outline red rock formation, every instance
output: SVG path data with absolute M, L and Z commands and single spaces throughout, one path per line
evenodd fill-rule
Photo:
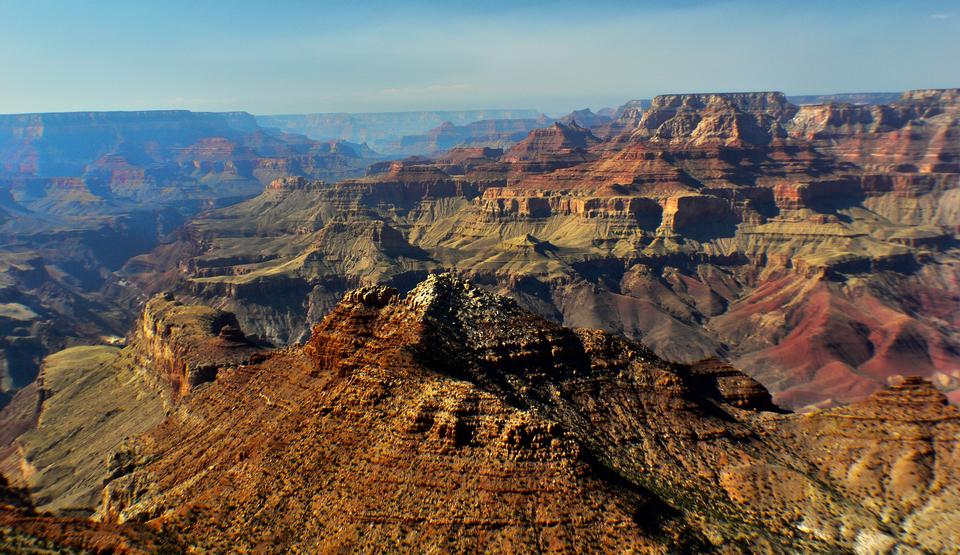
M 949 391 L 959 385 L 960 344 L 951 310 L 960 310 L 954 244 L 960 225 L 960 174 L 950 165 L 957 142 L 956 94 L 948 90 L 907 94 L 894 105 L 793 107 L 780 92 L 658 96 L 647 110 L 624 110 L 630 131 L 602 141 L 585 129 L 561 124 L 536 131 L 506 152 L 459 150 L 433 161 L 420 158 L 382 165 L 365 177 L 281 200 L 261 198 L 197 223 L 196 263 L 184 263 L 190 293 L 218 299 L 225 289 L 245 326 L 269 337 L 306 337 L 302 319 L 292 319 L 293 331 L 246 316 L 245 303 L 262 304 L 243 293 L 302 289 L 296 302 L 318 318 L 344 290 L 357 283 L 386 282 L 405 289 L 424 274 L 439 268 L 453 269 L 513 295 L 527 306 L 568 324 L 601 327 L 646 342 L 661 355 L 687 363 L 710 355 L 729 358 L 770 387 L 778 400 L 791 406 L 854 400 L 885 384 L 908 364 Z M 243 256 L 242 236 L 288 237 L 266 242 L 256 257 Z M 286 305 L 253 310 L 250 314 L 290 313 Z
M 564 330 L 462 280 L 443 275 L 430 277 L 404 298 L 388 287 L 366 287 L 349 293 L 314 330 L 309 343 L 224 372 L 212 386 L 196 391 L 161 425 L 113 457 L 126 463 L 107 485 L 101 515 L 106 522 L 147 520 L 202 550 L 283 552 L 292 549 L 522 551 L 533 549 L 654 552 L 692 551 L 753 552 L 757 550 L 823 552 L 858 549 L 874 541 L 931 550 L 956 540 L 956 529 L 941 524 L 928 535 L 912 519 L 928 523 L 927 506 L 937 506 L 955 516 L 956 456 L 960 417 L 927 383 L 915 379 L 862 405 L 810 415 L 773 414 L 769 394 L 756 382 L 717 360 L 689 366 L 666 364 L 644 347 L 595 330 Z M 885 468 L 873 473 L 867 443 L 885 460 L 897 461 L 888 487 Z M 940 459 L 933 474 L 908 484 L 911 470 Z M 874 493 L 876 487 L 904 492 L 906 497 Z M 923 454 L 913 445 L 928 442 Z M 898 444 L 887 453 L 887 440 Z
M 245 338 L 233 314 L 198 306 L 185 306 L 168 295 L 153 298 L 147 303 L 131 341 L 142 366 L 149 368 L 162 387 L 168 389 L 173 400 L 188 395 L 199 385 L 213 381 L 224 367 L 246 363 L 259 350 Z
M 76 552 L 100 554 L 135 555 L 153 553 L 174 553 L 184 548 L 176 541 L 141 526 L 102 524 L 78 518 L 58 518 L 36 513 L 26 492 L 10 487 L 0 475 L 0 549 L 5 553 L 71 553 Z

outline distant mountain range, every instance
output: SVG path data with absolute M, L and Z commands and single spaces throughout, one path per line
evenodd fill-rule
M 593 113 L 589 109 L 577 110 L 566 116 L 551 118 L 536 110 L 522 109 L 348 113 L 322 113 L 255 116 L 256 122 L 263 127 L 304 135 L 316 140 L 342 140 L 366 144 L 375 151 L 389 155 L 423 155 L 456 146 L 506 147 L 523 138 L 523 132 L 547 125 L 555 120 L 566 121 L 580 115 L 579 124 L 589 128 L 604 123 L 597 118 L 616 119 L 626 110 L 647 108 L 650 104 L 649 98 L 630 101 L 616 109 L 606 108 Z M 881 104 L 896 101 L 901 93 L 840 93 L 823 95 L 789 96 L 788 100 L 796 104 L 815 104 L 829 102 L 859 104 Z
M 444 124 L 463 125 L 483 120 L 536 119 L 542 115 L 539 111 L 528 109 L 501 109 L 495 110 L 427 111 L 368 113 L 325 113 L 278 115 L 257 115 L 256 120 L 261 126 L 304 135 L 319 140 L 337 139 L 360 143 L 367 143 L 372 149 L 382 152 L 388 152 L 398 144 L 404 136 L 421 134 Z

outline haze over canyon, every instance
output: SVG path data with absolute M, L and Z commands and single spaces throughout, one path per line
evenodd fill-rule
M 58 113 L 0 116 L 3 353 L 0 466 L 3 482 L 0 546 L 9 551 L 177 552 L 393 550 L 724 552 L 944 552 L 954 548 L 960 523 L 957 464 L 960 390 L 960 89 L 794 99 L 777 92 L 662 95 L 594 113 L 586 109 L 555 117 L 523 110 L 262 116 L 181 111 Z

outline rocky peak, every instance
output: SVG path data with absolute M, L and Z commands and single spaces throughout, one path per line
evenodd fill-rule
M 797 113 L 797 107 L 790 103 L 784 94 L 779 92 L 754 92 L 750 93 L 724 93 L 661 95 L 653 99 L 650 109 L 645 112 L 634 136 L 656 142 L 701 144 L 715 142 L 730 144 L 767 144 L 773 139 L 787 136 L 783 126 Z
M 953 507 L 951 497 L 910 483 L 928 461 L 944 466 L 935 475 L 945 493 L 955 486 L 954 429 L 949 421 L 932 443 L 926 429 L 862 417 L 864 413 L 770 414 L 769 395 L 757 384 L 722 362 L 709 361 L 693 366 L 666 364 L 640 345 L 597 330 L 560 328 L 451 273 L 428 276 L 403 299 L 388 286 L 361 287 L 346 295 L 302 349 L 294 347 L 228 373 L 182 402 L 176 413 L 122 452 L 128 463 L 107 482 L 99 517 L 106 522 L 140 520 L 181 533 L 185 542 L 207 551 L 252 551 L 266 543 L 277 549 L 380 551 L 528 552 L 547 542 L 579 552 L 703 552 L 720 545 L 739 552 L 852 552 L 860 537 L 882 530 L 912 540 L 913 529 L 925 533 L 917 545 L 932 552 L 951 536 L 922 524 L 898 532 L 901 516 L 888 525 L 878 519 L 905 503 L 871 493 L 891 482 L 897 491 L 920 492 L 915 506 Z M 875 471 L 877 452 L 887 450 L 894 440 L 912 450 L 894 456 L 893 481 Z M 926 384 L 907 379 L 899 389 L 924 392 Z M 463 523 L 450 535 L 449 522 Z
M 566 124 L 572 123 L 587 128 L 591 128 L 606 124 L 613 119 L 609 116 L 600 115 L 593 112 L 588 108 L 580 110 L 576 110 L 567 115 L 560 118 L 559 122 Z
M 614 114 L 614 119 L 623 119 L 642 115 L 643 111 L 650 106 L 650 100 L 639 99 L 635 99 L 629 101 L 617 108 Z
M 642 119 L 643 114 L 645 110 L 650 104 L 650 100 L 631 100 L 626 103 L 613 112 L 611 121 L 596 128 L 595 133 L 599 138 L 608 139 L 624 134 L 628 134 L 636 129 Z
M 620 362 L 627 368 L 630 358 L 639 356 L 646 363 L 666 367 L 665 363 L 645 346 L 609 339 L 599 332 L 564 328 L 530 313 L 510 298 L 495 294 L 453 274 L 441 273 L 429 276 L 402 298 L 394 288 L 380 286 L 367 286 L 349 292 L 328 318 L 314 329 L 311 351 L 320 360 L 331 358 L 329 348 L 324 346 L 334 337 L 354 349 L 352 337 L 385 336 L 395 340 L 400 337 L 423 365 L 443 374 L 449 374 L 495 388 L 519 379 L 532 384 L 561 383 L 572 378 L 592 375 L 603 370 L 590 362 L 590 356 L 614 357 L 632 353 Z M 713 360 L 690 365 L 675 365 L 670 368 L 689 395 L 711 399 L 741 409 L 759 411 L 780 411 L 772 402 L 769 392 L 756 382 L 728 364 Z M 603 345 L 590 355 L 588 345 Z M 518 392 L 508 389 L 504 394 L 514 398 Z M 535 237 L 529 237 L 529 242 L 540 243 Z
M 555 122 L 552 126 L 534 130 L 522 141 L 515 145 L 505 153 L 503 160 L 510 162 L 541 161 L 545 156 L 569 154 L 577 150 L 584 150 L 600 142 L 589 130 L 579 125 L 575 120 L 569 123 Z
M 865 413 L 893 419 L 900 419 L 907 421 L 918 419 L 926 415 L 938 416 L 948 404 L 948 398 L 934 386 L 932 382 L 917 376 L 908 376 L 890 387 L 876 392 L 860 404 L 861 410 Z
M 358 304 L 366 307 L 378 309 L 383 307 L 399 296 L 399 292 L 395 288 L 379 285 L 374 286 L 366 286 L 351 291 L 346 294 L 341 302 L 348 304 Z

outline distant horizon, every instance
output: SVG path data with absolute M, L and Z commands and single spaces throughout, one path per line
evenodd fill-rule
M 400 110 L 342 111 L 315 111 L 272 113 L 260 113 L 242 109 L 212 110 L 199 110 L 182 107 L 149 107 L 129 109 L 100 109 L 52 110 L 24 112 L 0 112 L 0 117 L 60 114 L 111 113 L 166 112 L 182 112 L 224 114 L 237 113 L 248 114 L 255 117 L 274 117 L 316 115 L 399 114 L 406 113 L 451 113 L 497 111 L 529 111 L 552 117 L 565 115 L 577 110 L 588 109 L 595 113 L 602 110 L 611 109 L 615 110 L 628 103 L 636 101 L 649 101 L 658 96 L 672 95 L 729 94 L 771 92 L 783 92 L 788 99 L 802 97 L 846 96 L 863 95 L 899 95 L 909 91 L 924 90 L 945 90 L 960 89 L 960 85 L 956 87 L 916 87 L 900 90 L 809 93 L 795 94 L 773 89 L 769 90 L 710 91 L 706 90 L 687 92 L 669 92 L 657 94 L 647 97 L 636 97 L 627 99 L 617 104 L 580 106 L 558 111 L 554 110 L 544 110 L 536 107 L 508 106 L 452 108 L 433 109 L 429 108 Z
M 0 76 L 0 113 L 28 113 L 162 109 L 169 106 L 196 111 L 246 111 L 253 114 L 374 113 L 471 109 L 475 106 L 531 106 L 545 113 L 560 113 L 576 107 L 613 107 L 630 98 L 651 98 L 659 91 L 788 90 L 800 96 L 847 90 L 881 91 L 944 87 L 955 82 L 960 69 L 960 9 L 955 0 L 877 0 L 868 4 L 830 0 L 751 2 L 747 0 L 490 0 L 481 5 L 459 0 L 358 0 L 351 2 L 292 0 L 267 4 L 251 0 L 226 3 L 178 0 L 156 3 L 103 0 L 82 3 L 69 0 L 0 0 Z

